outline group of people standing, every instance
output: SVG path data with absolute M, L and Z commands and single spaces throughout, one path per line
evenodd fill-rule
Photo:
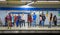
M 8 25 L 8 29 L 10 27 L 11 29 L 11 27 L 16 25 L 16 27 L 20 26 L 20 27 L 24 26 L 25 28 L 25 19 L 24 21 L 23 16 L 22 18 L 20 14 L 19 13 L 17 17 L 16 14 L 14 17 L 13 13 L 11 17 L 11 14 L 8 14 L 5 18 L 5 23 L 7 27 Z M 28 15 L 27 19 L 28 25 L 28 27 L 32 27 L 30 26 L 35 27 L 36 27 L 36 23 L 37 15 L 34 13 L 33 15 L 29 14 Z M 52 25 L 52 21 L 56 27 L 57 25 L 57 18 L 55 14 L 53 18 L 53 14 L 51 13 L 50 12 L 49 23 L 49 27 L 53 26 Z M 44 25 L 46 18 L 45 14 L 40 14 L 39 17 L 39 26 L 45 27 L 44 26 Z
M 55 14 L 54 17 L 52 13 L 50 13 L 49 22 L 49 27 L 52 27 L 53 22 L 56 27 L 57 25 L 57 16 Z
M 29 14 L 28 15 L 28 27 L 32 27 L 30 26 L 35 27 L 36 27 L 36 21 L 37 15 L 34 13 L 33 15 Z
M 31 26 L 29 27 L 33 26 L 31 27 L 36 27 L 36 23 L 37 15 L 35 13 L 33 15 L 29 14 L 28 15 L 28 27 Z M 52 27 L 52 24 L 54 24 L 54 26 L 57 26 L 57 16 L 55 14 L 54 17 L 52 13 L 49 14 L 51 15 L 47 18 L 49 21 L 49 26 L 47 27 Z M 40 26 L 44 27 L 45 23 L 46 17 L 44 13 L 43 13 L 39 15 L 39 26 Z
M 11 16 L 10 12 L 5 18 L 5 26 L 9 26 L 7 27 L 10 28 L 14 26 L 18 27 L 19 25 L 21 27 L 23 24 L 25 27 L 25 21 L 22 16 L 22 19 L 19 13 L 17 17 L 16 14 L 14 17 L 13 13 Z
M 28 14 L 28 26 L 31 25 L 29 26 L 36 27 L 36 23 L 37 15 L 34 13 L 31 17 L 31 14 Z M 46 18 L 44 14 L 40 15 L 39 16 L 39 26 L 44 26 L 44 23 Z

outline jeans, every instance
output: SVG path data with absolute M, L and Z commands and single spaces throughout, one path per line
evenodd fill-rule
M 54 21 L 54 25 L 57 26 L 57 21 Z
M 40 21 L 39 24 L 39 26 L 42 25 L 42 21 Z
M 23 24 L 25 28 L 25 20 L 22 20 L 21 24 L 22 24 L 23 27 Z
M 16 21 L 16 25 L 18 28 L 19 24 L 19 21 Z
M 12 22 L 12 26 L 14 26 L 14 22 Z
M 42 21 L 42 25 L 44 28 L 44 21 Z
M 33 20 L 32 25 L 33 27 L 36 26 L 36 20 Z
M 20 24 L 20 28 L 21 26 L 21 21 L 18 21 L 17 19 L 16 24 L 17 28 Z
M 51 29 L 52 25 L 52 21 L 49 22 L 49 26 Z
M 31 22 L 28 22 L 28 27 L 31 27 Z

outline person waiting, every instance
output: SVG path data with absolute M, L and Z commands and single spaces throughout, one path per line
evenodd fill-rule
M 54 15 L 53 20 L 54 25 L 57 26 L 57 19 L 56 15 Z
M 28 14 L 28 27 L 31 27 L 32 23 L 32 19 L 31 14 Z
M 33 22 L 32 26 L 35 27 L 36 27 L 36 20 L 37 16 L 34 12 L 33 17 Z
M 40 27 L 42 24 L 42 15 L 38 15 L 40 16 L 39 19 L 40 20 L 39 25 Z

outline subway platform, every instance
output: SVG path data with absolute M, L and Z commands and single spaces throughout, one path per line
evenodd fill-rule
M 29 27 L 20 27 L 22 28 L 18 27 L 14 26 L 15 27 L 11 27 L 11 29 L 8 29 L 8 27 L 0 27 L 0 33 L 60 33 L 60 26 L 55 26 L 57 27 L 53 26 L 50 28 L 48 26 L 40 27 L 42 26 L 31 27 L 27 28 Z
M 22 27 L 18 26 L 20 27 L 13 26 L 15 27 L 11 27 L 11 29 L 8 29 L 8 27 L 0 27 L 0 30 L 60 30 L 60 27 L 58 26 L 52 26 L 51 28 L 47 26 L 42 27 L 42 26 L 30 27 Z

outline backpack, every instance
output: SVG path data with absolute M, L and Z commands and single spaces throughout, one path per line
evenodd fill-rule
M 55 22 L 57 20 L 56 16 L 55 18 Z
M 47 17 L 43 16 L 42 19 L 45 20 L 46 18 Z
M 57 21 L 57 18 L 55 17 L 54 16 L 53 21 Z

